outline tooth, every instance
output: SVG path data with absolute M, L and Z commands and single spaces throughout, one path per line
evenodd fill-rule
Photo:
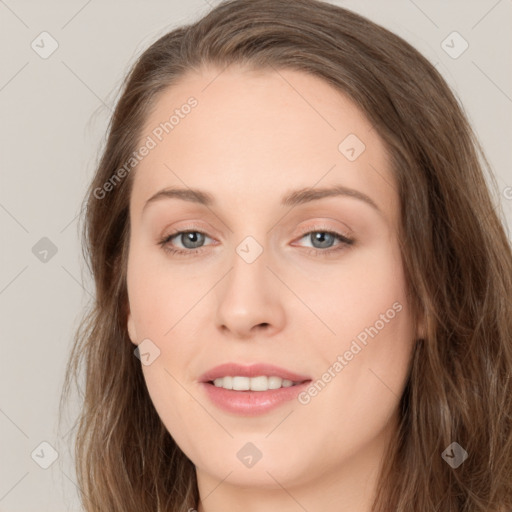
M 217 378 L 213 382 L 214 386 L 230 390 L 245 391 L 249 390 L 256 391 L 265 391 L 274 389 L 278 389 L 282 387 L 289 387 L 294 385 L 293 381 L 275 376 L 266 377 L 266 376 L 249 377 L 241 376 L 226 376 Z
M 234 376 L 232 380 L 233 391 L 234 390 L 249 390 L 250 388 L 250 378 L 248 377 L 238 376 Z
M 268 388 L 271 389 L 276 389 L 280 388 L 283 380 L 279 377 L 273 376 L 269 377 L 268 378 Z
M 253 391 L 266 391 L 268 388 L 268 378 L 265 376 L 257 376 L 259 377 L 254 377 L 250 379 L 250 389 Z

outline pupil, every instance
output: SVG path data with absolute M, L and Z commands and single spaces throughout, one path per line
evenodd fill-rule
M 200 247 L 202 234 L 195 232 L 191 232 L 184 234 L 185 238 L 184 246 L 188 248 L 195 248 L 199 246 Z M 192 243 L 192 247 L 188 245 L 186 245 L 190 242 Z M 193 239 L 196 239 L 199 238 L 199 241 Z
M 322 232 L 318 232 L 314 234 L 314 240 L 320 242 L 322 248 L 323 248 L 329 245 L 330 238 L 334 237 L 333 236 L 333 235 L 326 233 Z M 324 242 L 327 237 L 327 243 Z

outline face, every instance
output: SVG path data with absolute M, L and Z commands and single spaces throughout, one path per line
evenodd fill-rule
M 143 374 L 155 408 L 172 437 L 196 466 L 199 482 L 225 480 L 238 485 L 274 488 L 279 484 L 287 488 L 340 475 L 354 465 L 375 464 L 396 424 L 397 406 L 405 385 L 414 340 L 421 335 L 413 331 L 397 234 L 400 205 L 384 144 L 367 119 L 351 101 L 320 79 L 293 70 L 254 72 L 234 67 L 221 72 L 212 68 L 189 74 L 161 95 L 144 127 L 140 142 L 150 148 L 134 171 L 130 210 L 131 227 L 127 279 L 130 311 L 127 328 L 132 342 L 140 347 Z M 214 370 L 224 364 L 236 365 Z

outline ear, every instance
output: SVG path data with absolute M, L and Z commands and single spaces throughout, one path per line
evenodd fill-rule
M 128 332 L 131 342 L 135 345 L 137 345 L 137 338 L 134 321 L 131 312 L 128 312 L 127 319 L 127 328 Z
M 426 326 L 425 315 L 421 314 L 418 320 L 416 339 L 425 339 L 426 337 Z

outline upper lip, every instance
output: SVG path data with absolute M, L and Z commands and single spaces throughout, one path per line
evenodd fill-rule
M 301 382 L 311 380 L 309 376 L 302 375 L 280 367 L 271 364 L 259 363 L 246 365 L 230 362 L 215 367 L 209 370 L 199 377 L 200 382 L 209 382 L 221 377 L 228 376 L 244 376 L 248 377 L 267 376 L 275 376 L 295 382 Z

